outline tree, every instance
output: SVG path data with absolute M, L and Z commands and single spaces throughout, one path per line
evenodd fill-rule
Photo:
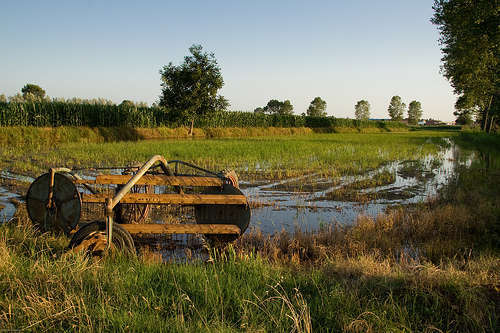
M 254 113 L 259 114 L 264 114 L 265 112 L 264 108 L 260 107 L 256 107 L 258 108 L 254 109 Z
M 201 45 L 192 45 L 189 49 L 191 55 L 184 57 L 184 61 L 181 65 L 176 66 L 171 62 L 160 70 L 162 91 L 159 104 L 167 108 L 172 113 L 175 118 L 183 121 L 187 120 L 191 122 L 191 127 L 190 134 L 192 134 L 194 121 L 197 117 L 205 116 L 220 111 L 225 111 L 229 105 L 228 101 L 222 96 L 217 94 L 224 84 L 221 72 L 213 53 L 204 53 Z
M 293 106 L 289 100 L 281 101 L 275 100 L 277 99 L 271 99 L 263 109 L 265 113 L 274 114 L 285 115 L 289 115 L 293 114 Z
M 6 94 L 0 94 L 0 103 L 7 103 L 7 99 L 5 95 Z
M 319 97 L 315 97 L 311 102 L 307 110 L 307 115 L 310 116 L 321 117 L 325 117 L 327 116 L 326 109 L 327 103 Z
M 356 103 L 355 108 L 355 118 L 361 120 L 368 120 L 370 116 L 370 105 L 368 101 L 364 100 L 361 100 Z
M 472 118 L 474 111 L 469 109 L 470 110 L 457 110 L 453 113 L 456 117 L 456 122 L 454 122 L 458 125 L 466 125 L 470 126 L 473 124 L 473 120 Z
M 402 102 L 402 100 L 400 96 L 393 96 L 391 99 L 388 109 L 389 116 L 390 116 L 393 121 L 399 121 L 403 119 L 403 114 L 406 108 L 406 104 Z
M 129 100 L 123 100 L 120 104 L 119 106 L 122 107 L 133 108 L 135 106 L 134 102 L 133 102 Z
M 42 100 L 45 96 L 45 90 L 43 90 L 40 86 L 33 84 L 28 83 L 23 87 L 21 91 L 23 94 L 23 98 L 26 99 L 37 99 Z
M 289 100 L 285 100 L 282 105 L 282 107 L 280 111 L 279 110 L 279 114 L 286 115 L 292 115 L 293 113 L 293 106 Z
M 499 74 L 500 60 L 499 49 L 500 41 L 499 18 L 500 8 L 498 0 L 435 0 L 433 7 L 435 12 L 431 22 L 438 26 L 441 36 L 439 40 L 443 54 L 441 72 L 450 81 L 455 93 L 464 99 L 468 103 L 462 103 L 462 110 L 466 105 L 467 109 L 477 108 L 482 124 L 483 131 L 488 129 L 488 120 L 490 120 L 489 128 L 500 113 L 498 100 L 500 99 L 500 83 Z
M 415 101 L 410 102 L 408 110 L 408 123 L 411 124 L 417 124 L 420 119 L 421 119 L 423 111 L 422 112 L 421 104 L 420 102 L 413 100 Z

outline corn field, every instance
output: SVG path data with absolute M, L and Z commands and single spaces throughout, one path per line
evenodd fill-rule
M 23 126 L 46 127 L 69 126 L 106 127 L 138 127 L 143 128 L 188 126 L 191 121 L 178 119 L 165 108 L 157 107 L 144 107 L 88 104 L 57 102 L 36 102 L 14 103 L 0 103 L 0 126 Z M 391 128 L 406 127 L 403 123 L 348 119 L 331 117 L 314 117 L 295 115 L 272 115 L 247 112 L 230 111 L 217 113 L 195 119 L 194 126 L 199 128 L 218 127 L 299 127 L 322 128 L 336 127 L 375 128 Z

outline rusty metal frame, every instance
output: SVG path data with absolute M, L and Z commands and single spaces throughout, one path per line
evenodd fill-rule
M 106 249 L 107 251 L 110 247 L 112 239 L 113 217 L 113 209 L 123 197 L 124 195 L 128 193 L 131 189 L 137 182 L 156 162 L 160 162 L 164 172 L 169 175 L 173 175 L 164 157 L 160 155 L 155 155 L 140 168 L 137 172 L 119 191 L 113 198 L 107 198 L 105 211 L 106 215 L 106 231 L 107 245 Z
M 202 168 L 187 162 L 176 160 L 166 161 L 164 157 L 160 155 L 155 155 L 138 169 L 135 173 L 115 195 L 113 198 L 103 198 L 105 203 L 106 235 L 106 239 L 107 243 L 106 250 L 110 249 L 113 233 L 113 210 L 118 203 L 130 192 L 134 185 L 138 184 L 143 176 L 147 173 L 155 175 L 150 170 L 159 166 L 167 176 L 177 176 L 181 178 L 185 176 L 194 176 L 192 175 L 184 175 L 178 174 L 178 165 L 184 165 L 203 172 L 211 177 L 221 179 L 220 186 L 231 182 L 222 175 Z M 62 167 L 60 168 L 49 168 L 50 177 L 49 188 L 49 199 L 47 205 L 48 210 L 53 206 L 54 177 L 57 172 L 70 174 L 75 179 L 77 183 L 82 185 L 89 190 L 92 194 L 97 195 L 98 191 L 91 186 L 81 177 L 72 170 L 67 168 Z M 190 198 L 190 195 L 184 194 L 180 185 L 175 185 L 174 188 L 182 197 Z M 227 198 L 226 200 L 232 199 L 236 205 L 242 203 L 237 200 L 238 195 L 226 195 L 226 197 L 236 197 L 234 198 Z M 229 225 L 225 225 L 226 229 L 235 231 L 241 231 L 237 226 Z M 207 232 L 211 231 L 209 225 L 202 226 Z M 175 164 L 175 172 L 173 172 L 168 164 Z M 177 233 L 173 227 L 172 232 Z M 183 228 L 187 230 L 196 228 Z M 159 161 L 159 165 L 154 165 Z

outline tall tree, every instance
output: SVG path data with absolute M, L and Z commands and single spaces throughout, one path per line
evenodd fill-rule
M 473 120 L 472 119 L 474 111 L 473 113 L 473 110 L 462 109 L 464 110 L 457 110 L 453 113 L 456 117 L 456 124 L 459 125 L 469 125 L 469 126 L 473 124 Z
M 263 109 L 266 113 L 272 114 L 289 115 L 293 114 L 293 106 L 289 100 L 281 101 L 275 100 L 277 99 L 271 99 Z
M 194 120 L 198 117 L 219 111 L 225 111 L 229 105 L 228 101 L 222 96 L 217 94 L 222 87 L 224 83 L 220 69 L 213 53 L 204 53 L 201 45 L 192 45 L 189 49 L 191 55 L 184 57 L 184 61 L 181 65 L 176 66 L 171 62 L 160 70 L 161 78 L 162 93 L 160 97 L 160 105 L 168 108 L 173 114 L 175 118 L 182 120 L 187 120 L 191 122 L 191 128 L 190 132 L 192 135 Z
M 370 116 L 370 105 L 368 101 L 364 100 L 361 100 L 356 103 L 355 108 L 355 118 L 361 120 L 368 120 Z
M 406 108 L 406 104 L 402 102 L 402 100 L 400 96 L 393 96 L 391 99 L 388 109 L 389 116 L 390 116 L 392 120 L 397 121 L 399 121 L 403 119 L 403 115 Z
M 327 113 L 326 112 L 327 103 L 319 97 L 315 97 L 311 102 L 307 110 L 307 115 L 309 116 L 322 117 L 326 117 Z
M 119 106 L 122 107 L 129 108 L 133 108 L 135 106 L 134 102 L 133 102 L 129 100 L 123 100 L 120 104 Z
M 418 122 L 421 118 L 423 113 L 420 102 L 414 100 L 410 102 L 408 110 L 408 123 L 411 124 L 417 124 Z
M 488 121 L 497 118 L 500 111 L 496 106 L 500 97 L 500 81 L 499 77 L 500 67 L 500 31 L 499 18 L 500 6 L 498 0 L 435 0 L 433 8 L 435 12 L 431 22 L 438 26 L 441 36 L 439 40 L 443 54 L 441 71 L 450 82 L 456 94 L 463 98 L 468 103 L 462 103 L 462 107 L 468 109 L 477 108 L 482 124 L 483 130 L 487 130 Z
M 21 90 L 24 99 L 43 99 L 45 96 L 46 91 L 39 86 L 34 84 L 27 83 Z

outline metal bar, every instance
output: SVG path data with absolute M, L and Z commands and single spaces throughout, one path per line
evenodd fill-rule
M 54 182 L 55 178 L 56 168 L 50 168 L 49 171 L 50 178 L 49 180 L 49 184 L 48 201 L 46 206 L 47 210 L 48 210 L 52 209 L 53 205 L 53 198 Z
M 120 201 L 126 193 L 128 193 L 130 190 L 137 182 L 153 165 L 155 163 L 159 161 L 163 167 L 162 168 L 167 174 L 172 175 L 172 173 L 165 159 L 160 155 L 155 155 L 139 169 L 135 175 L 126 183 L 109 203 L 108 209 L 112 210 Z
M 246 197 L 242 195 L 204 194 L 159 194 L 137 193 L 130 193 L 122 196 L 119 203 L 126 204 L 166 204 L 189 205 L 247 205 L 248 203 Z M 100 194 L 94 195 L 82 193 L 81 195 L 83 203 L 106 203 L 106 201 L 109 197 L 104 194 Z
M 152 175 L 146 174 L 135 183 L 137 185 L 159 185 L 182 186 L 222 186 L 225 182 L 221 179 L 216 177 L 186 176 L 178 176 Z M 87 183 L 94 184 L 125 184 L 134 176 L 130 175 L 99 175 L 93 180 L 76 180 L 75 183 L 83 184 Z
M 63 167 L 59 167 L 57 168 L 51 168 L 51 170 L 54 170 L 54 173 L 60 172 L 62 173 L 66 173 L 70 174 L 74 178 L 73 182 L 77 184 L 81 184 L 91 192 L 95 194 L 99 192 L 99 191 L 88 185 L 90 182 L 86 181 L 83 179 L 71 169 Z
M 113 220 L 113 213 L 110 209 L 111 203 L 112 198 L 107 198 L 106 201 L 106 238 L 107 242 L 106 247 L 106 252 L 110 247 L 112 243 Z
M 175 163 L 176 165 L 176 171 L 177 169 L 177 164 L 182 164 L 192 168 L 195 169 L 205 172 L 205 173 L 213 175 L 217 177 L 220 177 L 220 175 L 211 171 L 205 169 L 190 163 L 184 161 L 178 160 L 171 160 L 166 163 L 168 164 Z
M 230 224 L 121 224 L 121 226 L 131 234 L 240 234 L 241 230 L 238 226 Z

